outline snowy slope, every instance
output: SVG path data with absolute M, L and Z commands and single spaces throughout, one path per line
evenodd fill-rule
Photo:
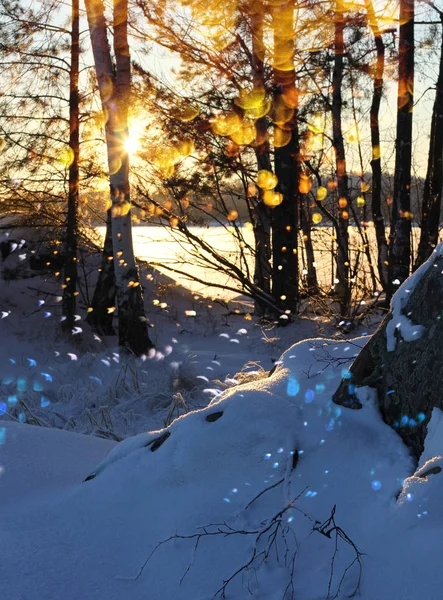
M 360 596 L 366 600 L 438 600 L 443 580 L 439 567 L 442 533 L 441 483 L 438 474 L 405 480 L 415 468 L 398 435 L 382 422 L 369 390 L 360 390 L 361 410 L 342 409 L 330 403 L 331 394 L 364 338 L 352 343 L 318 340 L 299 343 L 285 352 L 275 373 L 270 378 L 232 388 L 206 408 L 179 418 L 167 430 L 129 438 L 114 447 L 105 460 L 99 460 L 112 443 L 98 440 L 91 447 L 88 438 L 49 431 L 36 433 L 36 428 L 21 426 L 19 442 L 60 458 L 66 470 L 50 482 L 59 488 L 43 500 L 40 469 L 29 472 L 28 507 L 3 506 L 0 528 L 0 597 L 32 600 L 117 599 L 207 600 L 223 593 L 223 583 L 240 569 L 224 590 L 227 598 L 238 600 L 249 597 L 266 600 L 289 598 L 311 599 L 346 597 L 358 587 L 360 572 L 357 557 L 361 560 Z M 10 495 L 20 493 L 19 479 L 12 475 Z M 191 536 L 204 532 L 195 550 L 197 538 L 165 540 L 172 536 Z M 17 472 L 11 449 L 9 470 Z M 32 504 L 31 486 L 36 489 L 38 499 Z M 334 522 L 327 522 L 335 505 Z M 72 451 L 74 437 L 79 452 Z

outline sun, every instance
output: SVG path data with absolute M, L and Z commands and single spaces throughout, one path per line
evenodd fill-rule
M 130 156 L 134 156 L 139 151 L 141 144 L 140 145 L 140 140 L 136 133 L 132 132 L 131 132 L 124 145 L 126 151 Z

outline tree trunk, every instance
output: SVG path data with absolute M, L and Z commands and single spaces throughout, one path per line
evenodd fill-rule
M 102 261 L 90 308 L 91 312 L 88 313 L 87 320 L 91 327 L 101 334 L 109 336 L 115 334 L 113 326 L 113 321 L 116 297 L 112 233 L 112 226 L 111 209 L 107 211 L 106 231 L 102 256 Z
M 389 285 L 388 264 L 388 246 L 386 238 L 386 230 L 381 208 L 382 182 L 381 156 L 379 118 L 380 106 L 383 92 L 385 55 L 385 46 L 378 25 L 372 1 L 366 0 L 366 7 L 370 26 L 373 33 L 376 49 L 376 60 L 373 89 L 373 94 L 370 112 L 370 124 L 372 155 L 371 165 L 372 173 L 372 213 L 375 229 L 377 245 L 377 264 L 380 281 L 383 290 L 387 293 Z
M 306 283 L 307 293 L 311 296 L 315 295 L 319 292 L 315 262 L 315 257 L 312 239 L 311 224 L 311 212 L 309 208 L 309 199 L 307 194 L 300 194 L 300 224 L 303 235 L 303 239 L 306 256 L 306 268 L 307 272 L 306 277 Z
M 270 210 L 264 203 L 259 189 L 257 198 L 258 202 L 253 215 L 253 228 L 255 243 L 255 253 L 254 284 L 270 295 L 271 291 L 271 217 Z M 264 49 L 263 34 L 264 8 L 262 4 L 256 5 L 251 17 L 252 53 L 252 74 L 253 86 L 255 90 L 265 92 L 263 55 Z M 267 132 L 267 126 L 265 117 L 261 117 L 255 121 L 256 134 L 255 151 L 258 171 L 263 170 L 272 171 L 269 142 Z M 269 306 L 255 300 L 255 313 L 260 316 L 269 314 Z
M 348 234 L 349 216 L 349 197 L 348 180 L 342 126 L 342 86 L 344 70 L 344 27 L 345 23 L 344 16 L 344 8 L 342 0 L 337 0 L 336 4 L 334 30 L 334 64 L 332 84 L 332 116 L 333 144 L 335 152 L 336 162 L 337 191 L 339 200 L 338 219 L 339 231 L 337 261 L 337 276 L 338 282 L 335 287 L 337 295 L 339 299 L 342 316 L 347 316 L 350 304 L 349 263 L 349 238 Z
M 443 30 L 442 33 L 440 55 L 439 72 L 433 109 L 427 170 L 423 194 L 422 209 L 421 232 L 417 257 L 414 269 L 418 268 L 430 255 L 438 242 L 443 180 Z M 443 27 L 443 13 L 440 13 L 440 18 Z
M 293 22 L 294 14 L 293 0 L 273 9 L 274 53 L 274 113 L 280 107 L 290 115 L 284 123 L 280 119 L 274 128 L 275 146 L 274 150 L 275 172 L 278 179 L 278 190 L 282 195 L 282 202 L 272 210 L 272 248 L 273 258 L 272 281 L 272 294 L 277 304 L 283 309 L 295 312 L 298 307 L 299 298 L 298 271 L 298 239 L 299 209 L 300 156 L 298 122 L 298 92 L 296 86 L 294 62 L 294 38 L 279 37 L 279 17 L 284 16 L 284 22 Z M 289 137 L 282 142 L 277 142 L 278 136 Z M 284 64 L 279 63 L 283 60 Z
M 399 64 L 398 102 L 394 188 L 394 193 L 392 209 L 392 221 L 390 237 L 389 277 L 390 297 L 399 284 L 406 280 L 409 275 L 411 256 L 411 224 L 410 201 L 412 143 L 413 88 L 414 84 L 414 0 L 400 0 Z
M 119 345 L 130 350 L 137 355 L 141 355 L 151 348 L 144 312 L 142 292 L 133 252 L 130 205 L 129 160 L 125 145 L 128 135 L 128 108 L 130 92 L 130 57 L 127 36 L 127 0 L 114 0 L 114 51 L 116 64 L 113 68 L 107 34 L 102 0 L 87 0 L 86 6 L 97 78 L 105 121 L 105 129 L 110 177 L 112 238 L 115 285 L 118 311 Z
M 72 153 L 70 157 L 71 161 L 69 168 L 69 183 L 64 270 L 64 286 L 62 306 L 62 312 L 64 319 L 62 323 L 62 330 L 72 332 L 75 324 L 77 279 L 77 251 L 78 237 L 77 212 L 79 193 L 79 83 L 79 57 L 80 53 L 79 38 L 79 0 L 72 0 L 71 58 L 70 71 L 69 123 L 70 134 L 69 139 L 69 147 Z
M 417 458 L 421 455 L 427 430 L 426 426 L 435 406 L 443 410 L 443 371 L 441 358 L 443 333 L 443 321 L 441 317 L 443 310 L 443 244 L 440 244 L 432 256 L 401 287 L 392 300 L 391 310 L 377 331 L 355 360 L 350 369 L 350 378 L 343 380 L 333 398 L 334 402 L 355 408 L 360 407 L 355 394 L 355 386 L 369 386 L 376 389 L 379 407 L 385 422 L 397 430 Z

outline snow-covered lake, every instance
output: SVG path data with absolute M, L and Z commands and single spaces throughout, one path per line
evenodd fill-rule
M 235 291 L 225 290 L 209 285 L 213 283 L 237 287 L 240 294 L 240 287 L 231 277 L 210 266 L 202 264 L 202 255 L 189 255 L 193 247 L 174 228 L 158 226 L 134 226 L 133 231 L 134 249 L 137 257 L 155 264 L 159 270 L 194 292 L 209 296 L 215 295 L 220 298 L 231 299 L 237 295 Z M 203 240 L 238 266 L 243 262 L 238 243 L 233 233 L 234 227 L 210 226 L 212 227 L 191 227 L 190 231 Z M 329 227 L 319 227 L 312 230 L 314 244 L 317 273 L 320 284 L 326 287 L 331 284 L 333 279 L 331 255 L 332 236 L 333 230 Z M 362 242 L 358 229 L 353 226 L 350 231 L 351 266 L 353 269 L 358 252 L 359 267 L 357 271 L 360 278 L 369 276 L 369 266 L 365 255 L 361 252 Z M 241 230 L 245 241 L 244 256 L 249 270 L 253 274 L 253 257 L 247 246 L 254 247 L 254 239 L 252 230 L 243 226 Z M 376 243 L 374 227 L 368 227 L 367 232 L 374 264 L 376 264 Z M 417 247 L 420 229 L 414 228 L 414 245 Z M 186 275 L 193 275 L 208 285 L 189 279 Z M 105 228 L 100 226 L 97 230 L 104 237 Z M 304 253 L 302 253 L 301 268 L 304 268 Z M 303 245 L 301 237 L 299 247 Z M 176 272 L 170 270 L 175 268 Z

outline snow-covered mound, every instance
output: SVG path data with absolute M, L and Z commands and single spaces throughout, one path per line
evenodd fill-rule
M 370 390 L 358 390 L 361 411 L 332 405 L 332 394 L 366 337 L 348 342 L 314 340 L 298 343 L 284 353 L 272 377 L 230 388 L 205 408 L 177 419 L 168 429 L 135 436 L 115 445 L 106 458 L 94 466 L 85 454 L 85 439 L 78 436 L 78 454 L 73 447 L 74 434 L 47 435 L 48 450 L 62 458 L 67 472 L 76 475 L 59 482 L 52 495 L 34 500 L 29 487 L 26 506 L 3 506 L 0 530 L 0 597 L 15 600 L 89 599 L 100 600 L 209 600 L 215 597 L 269 600 L 345 598 L 358 591 L 365 600 L 439 600 L 443 586 L 438 553 L 441 549 L 443 510 L 437 498 L 442 484 L 438 474 L 407 479 L 414 472 L 414 464 L 397 434 L 383 423 Z M 37 487 L 42 473 L 40 463 L 15 465 L 14 452 L 2 455 L 10 434 L 39 445 L 34 429 L 23 424 L 19 430 L 6 423 L 0 458 L 6 473 L 25 468 L 26 478 Z M 14 476 L 5 487 L 0 476 L 0 494 L 16 499 Z M 112 442 L 99 441 L 91 452 L 104 453 Z

